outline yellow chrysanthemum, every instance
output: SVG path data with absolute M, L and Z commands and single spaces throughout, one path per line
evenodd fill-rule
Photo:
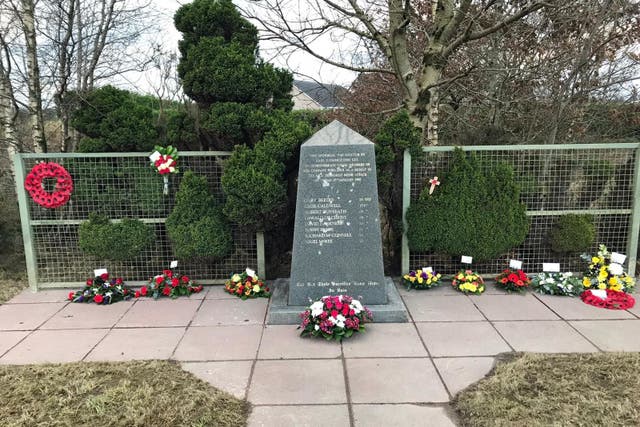
M 583 280 L 583 286 L 587 288 L 591 286 L 591 281 L 588 277 L 584 277 Z
M 422 285 L 423 281 L 422 277 L 418 277 L 417 280 L 420 285 L 421 283 Z
M 416 279 L 416 277 L 409 277 L 409 281 L 412 283 L 414 283 Z
M 605 283 L 600 283 L 598 286 L 599 289 L 606 289 L 606 287 L 607 287 Z
M 599 258 L 597 257 L 592 257 L 591 261 L 594 265 L 595 264 L 599 263 Z
M 611 288 L 609 289 L 616 291 L 621 291 L 622 289 L 622 285 L 618 283 L 609 287 Z
M 614 286 L 619 284 L 618 278 L 615 276 L 614 276 L 609 279 L 609 285 Z
M 407 274 L 402 277 L 406 280 L 410 280 L 410 276 Z

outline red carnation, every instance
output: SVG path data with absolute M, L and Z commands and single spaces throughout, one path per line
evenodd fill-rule
M 69 300 L 73 300 L 73 299 L 75 295 L 75 291 L 74 293 L 73 291 L 69 293 L 68 298 Z
M 115 281 L 116 285 L 121 285 L 123 282 L 124 281 L 120 278 L 117 278 Z
M 179 286 L 180 282 L 179 279 L 175 278 L 172 278 L 171 281 L 171 286 L 175 288 L 175 287 Z
M 338 316 L 339 312 L 336 310 L 332 310 L 331 312 L 331 316 L 335 318 Z
M 136 297 L 134 298 L 139 298 L 141 295 L 140 291 L 136 291 L 134 295 Z
M 163 295 L 168 296 L 169 296 L 171 292 L 171 288 L 170 288 L 167 286 L 165 286 L 162 291 Z
M 159 285 L 163 283 L 164 281 L 164 277 L 160 276 L 157 276 L 155 279 L 155 283 Z
M 173 273 L 172 272 L 171 270 L 163 270 L 163 274 L 166 276 L 171 278 Z
M 344 303 L 342 310 L 342 314 L 343 316 L 347 316 L 349 312 L 349 306 L 345 304 Z
M 182 280 L 183 283 L 187 283 L 189 282 L 189 278 L 186 276 L 182 276 L 181 280 Z
M 86 284 L 87 286 L 91 286 L 93 284 L 93 280 L 91 279 L 87 279 Z
M 101 278 L 106 281 L 106 279 L 107 281 L 109 277 L 108 273 L 104 273 L 100 275 Z
M 518 280 L 518 276 L 516 274 L 512 273 L 510 275 L 509 273 L 508 280 L 511 282 L 516 282 Z
M 98 294 L 94 297 L 94 301 L 98 304 L 100 304 L 102 303 L 104 299 L 103 296 Z
M 147 287 L 145 286 L 144 286 L 140 289 L 140 293 L 142 296 L 146 296 L 148 291 Z

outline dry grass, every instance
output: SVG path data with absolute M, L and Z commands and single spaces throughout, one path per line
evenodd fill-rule
M 24 290 L 28 286 L 25 278 L 17 277 L 12 277 L 4 276 L 0 275 L 0 305 L 6 302 Z
M 249 410 L 249 404 L 215 388 L 184 371 L 175 363 L 163 361 L 103 363 L 86 363 L 82 362 L 67 364 L 18 366 L 0 366 L 0 419 L 3 426 L 122 426 L 245 426 Z
M 509 360 L 499 361 L 492 374 L 459 394 L 453 402 L 462 426 L 623 426 L 640 425 L 640 353 L 606 353 L 601 354 L 579 354 L 557 355 L 524 354 Z

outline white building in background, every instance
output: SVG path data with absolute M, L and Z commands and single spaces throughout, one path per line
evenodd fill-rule
M 339 85 L 319 83 L 314 81 L 310 81 L 294 80 L 291 93 L 294 103 L 293 110 L 311 109 L 315 110 L 345 108 L 339 98 L 340 94 L 346 92 L 345 88 Z

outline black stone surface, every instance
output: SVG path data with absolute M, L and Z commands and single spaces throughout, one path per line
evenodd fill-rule
M 318 132 L 302 145 L 301 149 L 291 274 L 288 298 L 288 304 L 294 306 L 305 306 L 325 295 L 345 294 L 361 299 L 365 305 L 386 304 L 387 298 L 383 268 L 374 147 L 373 143 L 341 123 L 336 120 Z

